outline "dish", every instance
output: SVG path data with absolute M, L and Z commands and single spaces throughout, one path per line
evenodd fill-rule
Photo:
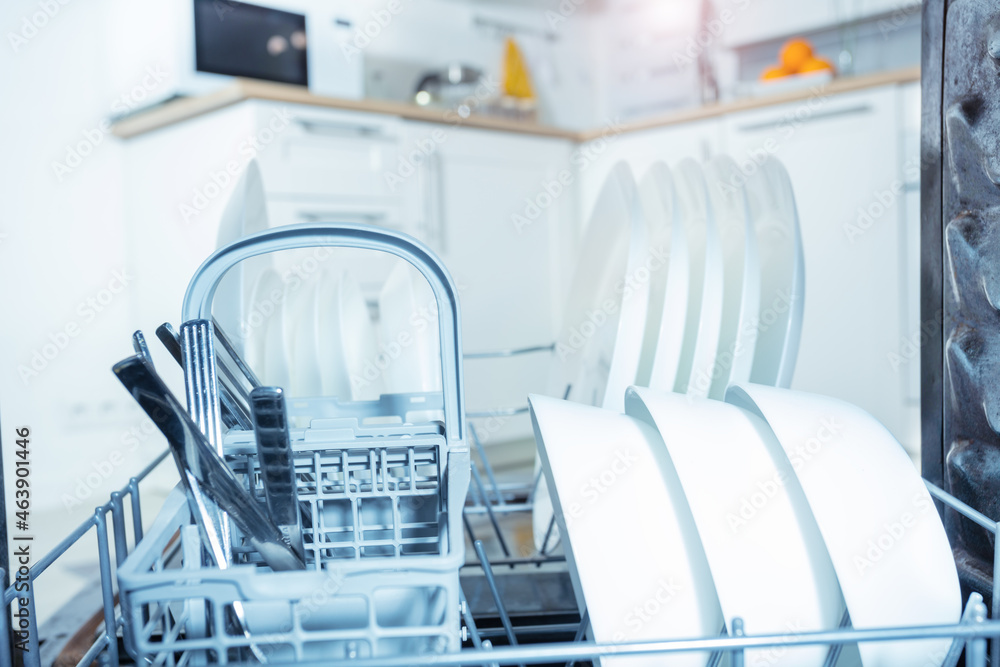
M 629 167 L 622 161 L 614 166 L 606 179 L 591 215 L 566 304 L 561 331 L 556 339 L 555 360 L 550 394 L 578 402 L 621 411 L 624 389 L 634 383 L 638 371 L 648 306 L 650 274 L 646 264 L 650 258 L 645 226 L 636 183 Z
M 313 282 L 291 281 L 286 286 L 283 307 L 284 332 L 286 344 L 291 343 L 287 351 L 287 358 L 289 362 L 289 394 L 294 398 L 315 397 L 322 395 L 322 382 L 317 358 L 318 342 L 316 335 L 316 297 L 317 285 Z
M 267 378 L 265 359 L 266 335 L 268 323 L 268 315 L 261 306 L 269 301 L 268 291 L 273 288 L 269 281 L 268 271 L 259 273 L 250 294 L 249 307 L 242 317 L 239 329 L 235 331 L 237 335 L 231 337 L 239 340 L 243 349 L 243 359 L 259 378 Z
M 256 160 L 251 160 L 235 185 L 221 216 L 217 238 L 217 249 L 246 236 L 269 228 L 265 196 L 261 174 Z M 230 337 L 241 354 L 246 354 L 246 342 L 232 333 L 241 331 L 241 324 L 245 322 L 251 311 L 254 288 L 258 281 L 260 273 L 272 266 L 271 257 L 266 255 L 248 259 L 240 263 L 224 276 L 217 289 L 213 306 L 213 314 L 224 330 L 231 333 Z
M 556 493 L 553 498 L 561 532 L 566 535 L 565 548 L 578 604 L 589 612 L 592 634 L 598 642 L 626 642 L 657 639 L 716 636 L 722 624 L 722 612 L 694 521 L 656 429 L 626 415 L 534 394 L 529 399 L 536 440 L 547 479 Z M 609 659 L 604 664 L 637 666 L 642 665 L 705 666 L 707 653 Z M 639 508 L 655 509 L 655 522 Z M 629 544 L 608 537 L 629 535 Z M 607 576 L 611 563 L 616 571 L 613 577 Z
M 671 390 L 675 383 L 683 345 L 690 278 L 690 265 L 684 226 L 677 212 L 673 180 L 668 167 L 661 161 L 651 166 L 639 183 L 639 192 L 647 227 L 651 259 L 660 264 L 659 268 L 651 272 L 648 313 L 641 357 L 635 384 L 661 390 Z
M 723 312 L 715 365 L 709 396 L 721 400 L 731 382 L 749 382 L 755 351 L 761 292 L 761 274 L 756 235 L 742 182 L 745 178 L 734 160 L 726 155 L 719 155 L 707 163 L 705 171 L 712 212 L 717 225 L 722 253 L 724 270 Z
M 275 270 L 267 268 L 260 274 L 257 286 L 251 298 L 247 316 L 247 323 L 254 331 L 253 336 L 255 352 L 261 366 L 258 376 L 264 385 L 288 387 L 288 366 L 284 332 L 284 302 L 287 287 Z
M 407 263 L 399 260 L 387 278 L 379 294 L 379 329 L 384 357 L 384 374 L 386 390 L 391 393 L 424 392 L 441 391 L 441 366 L 436 301 L 428 283 L 418 271 Z
M 316 362 L 319 371 L 321 395 L 346 401 L 352 399 L 352 382 L 345 357 L 343 335 L 341 324 L 340 280 L 342 276 L 325 269 L 319 276 L 315 293 L 315 313 L 314 320 L 316 340 Z
M 651 259 L 638 189 L 631 171 L 623 161 L 614 166 L 606 179 L 592 211 L 568 297 L 561 330 L 556 339 L 549 393 L 585 405 L 601 406 L 618 412 L 622 412 L 624 390 L 636 381 L 645 333 L 651 275 L 647 262 Z M 533 511 L 533 532 L 536 548 L 553 547 L 559 542 L 559 530 L 548 531 L 553 517 L 546 481 L 543 477 L 535 491 Z M 543 544 L 547 532 L 551 535 L 548 545 Z M 535 473 L 541 469 L 536 455 Z
M 756 232 L 761 268 L 761 298 L 755 357 L 749 380 L 754 383 L 783 387 L 790 385 L 798 352 L 803 318 L 805 280 L 804 259 L 801 233 L 793 191 L 787 172 L 778 160 L 771 157 L 746 179 L 745 187 L 748 203 Z
M 839 627 L 845 604 L 825 544 L 800 490 L 783 474 L 774 460 L 782 454 L 781 447 L 760 416 L 720 401 L 632 387 L 626 397 L 626 413 L 658 429 L 691 510 L 727 623 L 737 616 L 743 619 L 747 633 L 770 634 L 831 630 Z M 823 666 L 828 650 L 823 645 L 783 650 L 772 648 L 747 651 L 746 664 Z
M 674 169 L 678 211 L 685 228 L 690 260 L 690 292 L 686 317 L 684 341 L 674 391 L 705 397 L 710 393 L 722 319 L 724 287 L 722 253 L 717 229 L 708 199 L 706 184 L 702 169 L 695 160 L 685 159 Z
M 957 623 L 961 614 L 961 596 L 957 571 L 945 531 L 931 498 L 904 449 L 880 423 L 861 409 L 834 398 L 746 383 L 730 388 L 725 400 L 764 417 L 786 455 L 785 466 L 792 470 L 816 520 L 835 568 L 855 629 Z M 858 644 L 865 667 L 922 667 L 940 662 L 951 644 L 949 638 L 920 641 L 865 643 Z
M 336 396 L 342 400 L 375 400 L 383 393 L 384 383 L 380 367 L 384 362 L 379 356 L 378 337 L 360 288 L 350 272 L 344 271 L 337 275 L 324 271 L 317 288 L 316 317 L 318 341 L 317 360 L 320 367 L 322 392 L 323 396 Z

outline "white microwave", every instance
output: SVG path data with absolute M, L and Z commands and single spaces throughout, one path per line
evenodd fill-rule
M 317 95 L 354 99 L 364 96 L 363 55 L 343 46 L 355 38 L 356 27 L 354 3 L 350 0 L 266 0 L 266 4 L 245 3 L 234 0 L 171 0 L 167 2 L 136 2 L 132 0 L 114 0 L 110 18 L 113 23 L 113 80 L 125 91 L 140 83 L 152 86 L 144 106 L 179 95 L 203 95 L 224 87 L 237 76 L 304 85 Z

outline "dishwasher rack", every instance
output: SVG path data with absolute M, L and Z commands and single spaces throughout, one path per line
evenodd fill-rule
M 666 655 L 679 652 L 713 651 L 712 665 L 719 665 L 724 654 L 731 653 L 731 665 L 742 665 L 744 649 L 821 644 L 830 646 L 828 665 L 835 665 L 841 645 L 864 641 L 913 640 L 947 636 L 954 640 L 943 665 L 954 667 L 964 652 L 966 666 L 983 667 L 987 664 L 987 639 L 994 638 L 992 665 L 997 665 L 996 651 L 1000 641 L 1000 621 L 995 620 L 1000 602 L 1000 588 L 994 580 L 991 605 L 994 613 L 989 615 L 986 602 L 975 592 L 969 598 L 961 622 L 952 625 L 854 630 L 847 626 L 835 631 L 763 636 L 744 631 L 741 619 L 731 619 L 731 633 L 714 637 L 613 644 L 585 641 L 587 619 L 569 613 L 518 624 L 516 610 L 510 609 L 500 581 L 511 573 L 531 586 L 547 573 L 565 572 L 565 557 L 541 553 L 521 555 L 510 552 L 511 536 L 500 526 L 504 516 L 532 511 L 531 497 L 538 478 L 521 484 L 498 484 L 473 426 L 469 431 L 481 459 L 472 468 L 473 489 L 463 515 L 466 533 L 475 548 L 476 558 L 467 562 L 462 576 L 468 584 L 465 572 L 484 578 L 492 608 L 474 609 L 463 593 L 461 604 L 463 651 L 451 654 L 332 661 L 318 660 L 269 664 L 336 665 L 359 667 L 401 667 L 419 665 L 486 665 L 573 664 L 604 657 Z M 2 621 L 7 627 L 19 617 L 9 615 L 12 602 L 19 608 L 22 597 L 29 615 L 24 637 L 25 652 L 15 648 L 8 633 L 0 631 L 0 665 L 16 659 L 28 667 L 40 667 L 38 627 L 34 624 L 34 590 L 50 566 L 94 529 L 96 534 L 102 598 L 101 621 L 89 649 L 77 665 L 122 664 L 119 639 L 124 623 L 115 595 L 116 569 L 143 538 L 140 485 L 166 457 L 166 451 L 133 478 L 56 547 L 29 568 L 30 589 L 26 592 L 16 592 L 14 583 L 5 590 Z M 1000 536 L 1000 525 L 927 481 L 927 486 L 934 498 L 995 534 Z M 484 517 L 503 557 L 490 559 L 483 542 L 472 530 L 473 519 Z
M 743 667 L 745 650 L 772 647 L 779 650 L 806 644 L 829 646 L 826 665 L 834 667 L 845 643 L 949 637 L 953 640 L 943 665 L 955 667 L 964 652 L 966 666 L 986 667 L 988 639 L 993 638 L 991 665 L 1000 667 L 1000 587 L 994 578 L 990 614 L 985 601 L 976 593 L 969 598 L 960 622 L 952 625 L 854 630 L 846 614 L 841 628 L 833 631 L 757 636 L 736 617 L 716 636 L 689 639 L 619 643 L 597 643 L 585 640 L 589 630 L 587 611 L 580 609 L 569 585 L 566 557 L 527 547 L 516 553 L 512 550 L 518 539 L 501 525 L 512 516 L 530 517 L 541 474 L 514 484 L 500 484 L 473 420 L 523 414 L 528 408 L 466 412 L 457 381 L 443 392 L 427 395 L 428 406 L 435 400 L 443 405 L 446 423 L 466 426 L 469 448 L 461 429 L 447 431 L 448 444 L 461 443 L 464 456 L 451 474 L 463 475 L 470 494 L 449 517 L 449 532 L 462 546 L 464 537 L 474 548 L 461 567 L 461 584 L 447 615 L 453 622 L 462 650 L 452 653 L 335 660 L 325 659 L 284 663 L 271 658 L 267 664 L 376 666 L 573 664 L 608 657 L 666 655 L 681 652 L 711 652 L 710 666 L 717 667 L 728 653 L 730 666 Z M 42 667 L 35 603 L 36 584 L 45 581 L 45 572 L 94 529 L 102 603 L 91 643 L 77 664 L 122 664 L 121 642 L 148 621 L 143 611 L 119 604 L 116 588 L 127 557 L 137 551 L 150 553 L 153 561 L 168 559 L 166 553 L 201 548 L 191 529 L 171 524 L 168 531 L 161 530 L 171 516 L 159 515 L 157 536 L 144 539 L 140 485 L 167 456 L 165 451 L 41 559 L 16 574 L 30 585 L 23 591 L 17 580 L 3 591 L 2 623 L 14 633 L 0 632 L 0 666 L 16 660 L 27 667 Z M 928 489 L 939 502 L 964 515 L 1000 539 L 1000 524 L 927 482 Z M 203 318 L 209 312 L 215 278 L 198 282 L 202 289 L 186 296 L 186 320 Z M 165 656 L 164 664 L 202 664 L 203 653 L 185 651 L 183 646 Z M 551 345 L 496 353 L 470 354 L 466 358 L 502 357 L 550 351 Z M 461 368 L 462 354 L 455 334 L 452 346 L 442 346 L 442 356 L 454 360 L 454 368 Z M 251 472 L 252 459 L 238 451 L 229 456 L 230 465 Z M 229 247 L 236 255 L 252 256 L 254 240 L 250 237 Z M 389 395 L 371 404 L 380 411 L 402 400 L 402 395 Z M 248 656 L 217 653 L 219 662 L 232 664 Z M 525 604 L 548 590 L 550 606 Z M 356 244 L 363 243 L 364 228 L 353 225 Z M 315 234 L 316 230 L 303 225 L 296 235 Z M 280 636 L 270 636 L 261 642 L 282 643 Z M 1000 549 L 995 550 L 996 571 L 1000 571 Z M 455 402 L 442 400 L 450 394 L 459 397 Z M 7 574 L 0 569 L 0 579 L 7 582 Z M 316 405 L 306 407 L 316 417 Z M 184 505 L 173 499 L 177 512 Z M 452 323 L 458 331 L 457 316 Z

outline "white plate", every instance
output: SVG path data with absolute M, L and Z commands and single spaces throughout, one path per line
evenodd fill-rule
M 631 387 L 626 398 L 626 413 L 658 429 L 689 504 L 708 561 L 727 623 L 737 616 L 743 619 L 746 633 L 769 634 L 831 630 L 838 628 L 845 610 L 836 575 L 818 527 L 801 492 L 778 467 L 775 460 L 782 455 L 781 447 L 761 417 L 720 401 Z M 747 651 L 747 665 L 761 664 L 803 667 L 823 665 L 828 649 L 822 646 L 788 649 L 772 648 Z
M 587 405 L 601 406 L 619 412 L 623 410 L 624 391 L 637 377 L 645 332 L 651 279 L 646 225 L 636 183 L 628 164 L 619 161 L 608 175 L 592 211 L 564 313 L 563 325 L 557 338 L 549 394 Z M 546 534 L 550 534 L 549 550 L 559 543 L 559 529 L 550 532 L 552 509 L 544 477 L 536 488 L 533 510 L 533 534 L 536 547 L 542 549 Z M 541 468 L 536 456 L 535 472 Z
M 274 300 L 268 292 L 274 290 L 268 275 L 269 269 L 258 274 L 254 285 L 250 292 L 249 307 L 243 314 L 239 330 L 231 333 L 231 338 L 238 338 L 242 341 L 243 359 L 259 378 L 267 377 L 265 361 L 266 335 L 270 317 L 273 313 L 273 306 Z
M 418 271 L 406 262 L 399 261 L 390 273 L 379 294 L 379 332 L 382 342 L 382 350 L 386 356 L 383 371 L 387 392 L 395 393 L 441 391 L 440 337 L 435 297 L 427 281 Z
M 791 383 L 800 341 L 804 305 L 805 271 L 801 233 L 793 191 L 787 172 L 778 160 L 772 157 L 763 163 L 746 181 L 745 188 L 752 218 L 755 225 L 762 272 L 759 322 L 755 356 L 749 381 L 772 386 L 788 387 Z
M 751 384 L 731 387 L 726 400 L 762 415 L 786 453 L 786 467 L 793 469 L 829 550 L 855 629 L 958 623 L 961 613 L 961 596 L 956 567 L 945 531 L 931 498 L 906 452 L 881 423 L 855 405 L 823 396 Z M 949 647 L 949 638 L 918 641 L 863 643 L 859 645 L 865 667 L 923 667 L 940 663 Z
M 716 636 L 723 620 L 713 582 L 691 513 L 656 429 L 635 419 L 610 411 L 532 394 L 529 398 L 536 440 L 547 479 L 556 492 L 557 513 L 578 604 L 588 610 L 593 636 L 600 642 L 624 642 Z M 604 664 L 637 666 L 641 665 L 704 666 L 707 654 L 678 654 L 670 656 L 609 659 Z
M 256 160 L 251 160 L 235 185 L 221 216 L 217 238 L 217 247 L 221 248 L 245 236 L 267 229 L 269 225 L 264 191 L 261 174 Z M 246 352 L 245 343 L 238 333 L 246 322 L 252 306 L 253 291 L 261 272 L 272 265 L 271 256 L 260 256 L 243 261 L 226 274 L 218 286 L 213 304 L 213 314 L 242 354 Z
M 685 332 L 685 318 L 689 293 L 690 270 L 687 243 L 683 224 L 677 212 L 673 181 L 668 167 L 661 161 L 651 166 L 639 183 L 639 191 L 649 239 L 650 255 L 660 266 L 651 273 L 649 308 L 639 371 L 636 380 L 637 385 L 662 390 L 672 390 L 676 381 Z
M 316 336 L 316 294 L 317 286 L 315 282 L 293 282 L 288 283 L 286 287 L 284 306 L 285 339 L 289 364 L 289 391 L 291 396 L 297 398 L 322 396 L 322 382 L 317 356 L 318 342 Z
M 318 356 L 321 371 L 322 391 L 323 396 L 336 396 L 344 400 L 375 400 L 383 393 L 384 383 L 380 367 L 385 364 L 385 358 L 380 357 L 377 332 L 372 322 L 360 287 L 348 271 L 336 275 L 328 271 L 321 275 L 317 291 L 317 333 L 319 337 Z
M 252 298 L 249 310 L 251 315 L 256 312 L 262 320 L 260 327 L 261 335 L 257 337 L 259 347 L 257 353 L 262 361 L 262 373 L 258 377 L 265 385 L 289 387 L 288 364 L 284 330 L 284 305 L 287 294 L 287 287 L 275 270 L 268 268 L 261 273 L 259 285 Z
M 591 215 L 564 312 L 563 324 L 557 337 L 551 394 L 562 398 L 569 386 L 569 400 L 621 411 L 625 388 L 634 383 L 638 371 L 648 306 L 650 276 L 647 263 L 650 259 L 644 221 L 636 183 L 629 167 L 624 163 L 617 163 L 608 175 Z
M 709 395 L 713 398 L 722 399 L 730 383 L 750 381 L 757 335 L 757 322 L 760 308 L 761 274 L 755 229 L 751 218 L 743 185 L 745 178 L 734 160 L 727 155 L 719 155 L 705 165 L 705 174 L 713 215 L 717 225 L 723 255 L 724 295 L 723 313 L 715 365 L 716 374 L 713 378 Z
M 686 317 L 684 343 L 674 390 L 698 396 L 708 396 L 711 387 L 722 318 L 724 285 L 721 247 L 715 222 L 712 214 L 702 169 L 695 160 L 685 159 L 673 171 L 678 212 L 685 228 L 690 260 L 690 293 Z
M 351 375 L 348 369 L 344 351 L 343 333 L 341 325 L 340 275 L 330 270 L 324 270 L 319 277 L 315 292 L 315 315 L 314 319 L 316 342 L 316 361 L 319 370 L 321 395 L 347 401 L 352 399 Z

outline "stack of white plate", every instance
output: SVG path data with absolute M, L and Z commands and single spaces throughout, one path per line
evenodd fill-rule
M 749 383 L 731 386 L 723 401 L 645 388 L 627 389 L 624 413 L 541 396 L 530 397 L 535 433 L 581 610 L 588 609 L 593 637 L 601 643 L 712 637 L 738 616 L 748 634 L 782 635 L 839 628 L 846 609 L 854 629 L 958 623 L 961 601 L 957 572 L 945 531 L 930 496 L 905 451 L 881 424 L 862 410 L 835 399 Z M 941 664 L 950 643 L 948 638 L 859 644 L 845 649 L 838 665 L 921 667 Z M 747 665 L 824 665 L 826 647 L 777 647 L 747 651 Z M 608 660 L 613 664 L 705 665 L 707 655 L 678 654 L 669 658 Z
M 549 394 L 584 404 L 622 411 L 625 389 L 631 385 L 720 399 L 732 383 L 752 381 L 773 386 L 789 386 L 798 349 L 804 302 L 804 266 L 799 222 L 789 177 L 776 158 L 742 168 L 724 154 L 703 165 L 687 158 L 670 170 L 664 163 L 654 163 L 637 183 L 629 166 L 621 162 L 610 171 L 591 215 L 558 338 Z M 559 541 L 544 480 L 535 496 L 534 539 L 539 550 L 551 550 Z

